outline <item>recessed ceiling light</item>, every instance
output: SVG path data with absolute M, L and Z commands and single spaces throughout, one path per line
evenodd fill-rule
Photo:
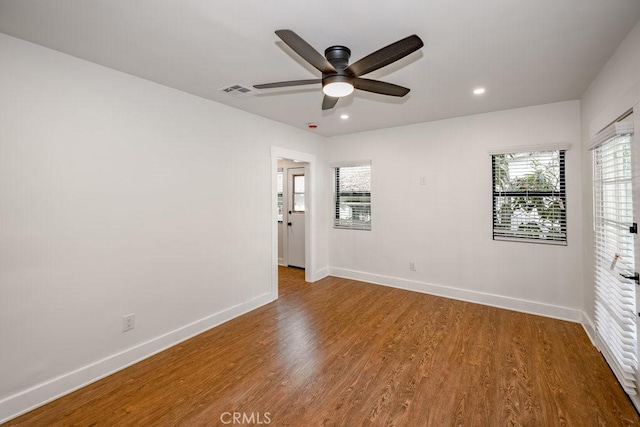
M 478 95 L 484 94 L 485 92 L 485 88 L 480 87 L 473 90 L 473 94 Z
M 348 119 L 349 117 L 349 115 L 347 114 L 341 114 L 340 118 L 344 120 Z

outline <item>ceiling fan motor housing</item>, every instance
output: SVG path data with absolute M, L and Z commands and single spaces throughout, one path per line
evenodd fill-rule
M 337 45 L 329 47 L 325 51 L 325 57 L 335 69 L 337 73 L 323 73 L 322 83 L 323 87 L 333 83 L 347 83 L 353 86 L 353 76 L 346 72 L 346 68 L 348 67 L 351 53 L 350 49 L 344 46 Z
M 331 46 L 325 50 L 325 57 L 334 67 L 338 71 L 344 70 L 348 66 L 351 53 L 350 49 L 344 46 L 336 45 L 338 46 Z

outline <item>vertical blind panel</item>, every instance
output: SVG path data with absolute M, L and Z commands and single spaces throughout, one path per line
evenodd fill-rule
M 361 165 L 359 166 L 341 166 L 335 168 L 335 195 L 334 218 L 334 227 L 339 228 L 343 228 L 367 230 L 371 229 L 371 165 Z
M 283 171 L 279 170 L 277 172 L 277 207 L 278 205 L 277 219 L 279 222 L 283 222 L 283 201 L 284 203 L 283 194 L 284 184 Z
M 566 200 L 564 164 L 565 150 L 554 150 L 552 151 L 512 153 L 493 155 L 493 235 L 495 240 L 533 240 L 545 243 L 566 244 Z
M 283 188 L 284 186 L 283 181 L 284 181 L 283 177 L 283 173 L 282 171 L 278 171 L 277 174 L 277 193 L 283 193 Z
M 596 286 L 595 293 L 595 311 L 596 331 L 606 350 L 602 352 L 627 393 L 636 394 L 636 373 L 638 368 L 635 282 L 620 275 L 631 274 L 635 271 L 634 239 L 628 228 L 633 224 L 633 195 L 632 180 L 633 176 L 631 150 L 631 134 L 612 136 L 593 150 L 594 192 L 594 235 L 595 267 L 594 274 Z

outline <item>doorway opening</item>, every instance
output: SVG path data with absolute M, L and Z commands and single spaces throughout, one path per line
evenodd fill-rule
M 278 266 L 289 267 L 306 268 L 305 247 L 306 236 L 305 227 L 307 206 L 306 199 L 307 187 L 306 168 L 309 163 L 286 159 L 278 159 L 278 168 L 277 172 L 278 178 L 277 194 L 278 202 Z
M 272 183 L 272 283 L 271 290 L 275 299 L 278 295 L 278 266 L 290 266 L 304 269 L 305 282 L 313 282 L 316 261 L 314 235 L 316 214 L 315 216 L 316 160 L 315 155 L 276 147 L 272 147 L 271 151 Z

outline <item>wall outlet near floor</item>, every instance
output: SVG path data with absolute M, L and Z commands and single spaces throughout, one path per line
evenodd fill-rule
M 415 262 L 409 262 L 409 267 L 410 271 L 416 271 L 416 269 Z
M 134 329 L 135 325 L 135 314 L 131 314 L 123 316 L 123 327 L 122 331 L 125 332 Z

